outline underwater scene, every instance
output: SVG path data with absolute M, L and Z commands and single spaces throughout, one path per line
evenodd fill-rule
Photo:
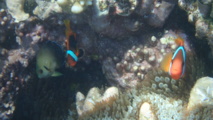
M 0 0 L 0 120 L 213 120 L 213 0 Z

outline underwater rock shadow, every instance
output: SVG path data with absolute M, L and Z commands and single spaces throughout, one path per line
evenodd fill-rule
M 37 76 L 33 76 L 35 77 L 19 92 L 18 97 L 16 101 L 16 109 L 12 120 L 20 120 L 18 119 L 27 120 L 44 120 L 49 119 L 54 120 L 63 119 L 67 118 L 68 110 L 75 101 L 76 90 L 77 91 L 81 91 L 85 93 L 92 87 L 96 86 L 101 87 L 104 85 L 108 85 L 104 76 L 102 73 L 100 63 L 96 62 L 92 62 L 92 63 L 88 65 L 84 65 L 86 66 L 84 71 L 74 71 L 71 69 L 64 69 L 63 75 L 59 77 L 53 77 L 45 79 L 38 79 Z

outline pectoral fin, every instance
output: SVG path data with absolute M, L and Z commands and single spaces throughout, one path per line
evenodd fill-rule
M 63 75 L 63 74 L 59 72 L 55 72 L 50 76 L 55 77 L 59 76 Z

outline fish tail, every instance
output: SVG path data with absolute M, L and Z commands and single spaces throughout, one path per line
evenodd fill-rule
M 170 65 L 172 58 L 172 52 L 171 52 L 167 54 L 166 54 L 163 59 L 160 65 L 161 69 L 165 71 L 165 72 L 169 72 Z

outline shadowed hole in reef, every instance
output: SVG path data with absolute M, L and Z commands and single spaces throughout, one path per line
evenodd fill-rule
M 2 34 L 5 34 L 6 38 L 5 36 L 5 41 L 1 43 L 0 42 L 0 47 L 5 48 L 10 50 L 11 49 L 17 49 L 19 47 L 17 42 L 16 41 L 16 37 L 14 29 L 11 29 L 6 32 Z
M 208 44 L 208 40 L 205 38 L 200 39 L 196 37 L 195 36 L 196 32 L 195 25 L 192 25 L 194 24 L 188 22 L 188 16 L 187 12 L 186 12 L 178 7 L 177 5 L 174 10 L 172 12 L 168 18 L 168 19 L 165 24 L 164 27 L 166 30 L 173 30 L 177 32 L 182 32 L 186 34 L 187 36 L 188 41 L 190 41 L 190 47 L 192 47 L 198 58 L 199 59 L 204 63 L 206 70 L 204 71 L 202 71 L 206 74 L 204 75 L 213 76 L 213 72 L 212 74 L 213 68 L 213 63 L 211 62 L 213 59 L 213 55 L 212 55 L 210 46 Z
M 102 72 L 101 65 L 99 62 L 94 61 L 90 63 L 92 64 L 87 65 L 83 63 L 78 63 L 83 65 L 85 69 L 81 71 L 80 70 L 76 71 L 76 72 L 70 69 L 64 69 L 63 76 L 57 77 L 53 77 L 45 79 L 38 79 L 36 75 L 33 76 L 35 76 L 28 84 L 25 88 L 20 91 L 16 102 L 16 108 L 14 113 L 13 120 L 39 120 L 46 119 L 49 117 L 51 120 L 56 119 L 65 119 L 65 117 L 68 113 L 68 110 L 71 106 L 71 104 L 75 103 L 75 96 L 77 91 L 79 91 L 86 95 L 90 88 L 95 87 L 109 86 Z M 31 66 L 28 67 L 32 67 L 32 64 Z

